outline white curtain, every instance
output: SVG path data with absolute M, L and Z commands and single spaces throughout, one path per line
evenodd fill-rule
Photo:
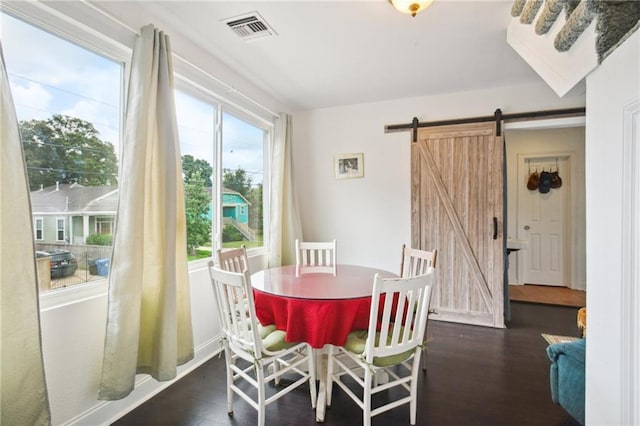
M 45 425 L 51 423 L 51 417 L 43 363 L 39 315 L 39 304 L 32 219 L 28 182 L 17 120 L 2 52 L 0 44 L 1 87 L 0 95 L 0 304 L 0 425 Z
M 177 366 L 191 360 L 194 356 L 186 250 L 186 228 L 181 161 L 175 111 L 173 75 L 169 39 L 164 33 L 149 25 L 143 27 L 134 47 L 127 105 L 119 187 L 119 203 L 110 274 L 109 299 L 102 379 L 99 398 L 110 400 L 123 398 L 133 390 L 136 372 L 148 374 L 160 381 L 176 378 Z
M 293 178 L 292 153 L 292 120 L 289 114 L 281 113 L 276 123 L 271 162 L 270 203 L 269 266 L 271 267 L 295 263 L 295 238 L 302 238 L 302 230 Z

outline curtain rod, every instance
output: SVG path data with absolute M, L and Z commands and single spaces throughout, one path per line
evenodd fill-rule
M 563 109 L 506 114 L 502 114 L 502 110 L 496 109 L 493 116 L 484 116 L 456 119 L 425 122 L 419 122 L 415 116 L 411 123 L 390 125 L 385 125 L 385 133 L 412 130 L 412 142 L 417 142 L 417 129 L 424 127 L 434 127 L 438 126 L 451 125 L 496 121 L 497 127 L 497 135 L 501 136 L 501 121 L 523 121 L 546 118 L 553 116 L 560 117 L 580 116 L 586 114 L 586 107 L 575 108 Z
M 216 77 L 195 64 L 172 51 L 172 55 L 179 60 L 223 86 L 226 90 L 226 93 L 234 93 L 248 102 L 268 113 L 276 118 L 279 117 L 279 114 L 271 110 L 252 98 L 241 92 L 237 89 Z M 105 11 L 101 8 L 85 0 L 80 1 L 87 6 L 133 34 L 134 35 L 140 35 L 139 31 L 131 27 L 117 18 Z

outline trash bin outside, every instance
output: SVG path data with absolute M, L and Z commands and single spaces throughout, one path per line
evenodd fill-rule
M 88 260 L 88 266 L 90 275 L 98 275 L 98 273 L 96 263 L 96 259 L 90 258 Z
M 100 259 L 96 259 L 95 262 L 97 270 L 97 275 L 102 276 L 108 276 L 109 272 L 110 263 L 110 259 L 106 258 L 102 258 Z

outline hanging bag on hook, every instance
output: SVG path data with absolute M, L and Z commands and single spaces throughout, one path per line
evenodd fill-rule
M 538 188 L 539 192 L 542 193 L 547 193 L 549 192 L 551 188 L 551 184 L 552 176 L 550 172 L 544 171 L 543 171 L 540 176 L 540 182 Z
M 556 156 L 556 171 L 551 173 L 551 182 L 550 187 L 554 189 L 560 188 L 562 185 L 562 180 L 559 175 L 558 159 Z
M 527 182 L 527 189 L 531 190 L 535 190 L 539 188 L 538 187 L 540 183 L 540 176 L 536 170 L 535 172 L 531 173 Z
M 551 172 L 551 182 L 550 187 L 554 189 L 560 188 L 562 185 L 562 180 L 559 175 L 557 170 L 556 172 Z

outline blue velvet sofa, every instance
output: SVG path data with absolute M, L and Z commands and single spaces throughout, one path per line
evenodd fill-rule
M 550 376 L 551 394 L 553 402 L 561 406 L 573 417 L 583 425 L 585 422 L 585 360 L 586 338 L 575 341 L 549 345 L 546 350 L 551 361 Z

